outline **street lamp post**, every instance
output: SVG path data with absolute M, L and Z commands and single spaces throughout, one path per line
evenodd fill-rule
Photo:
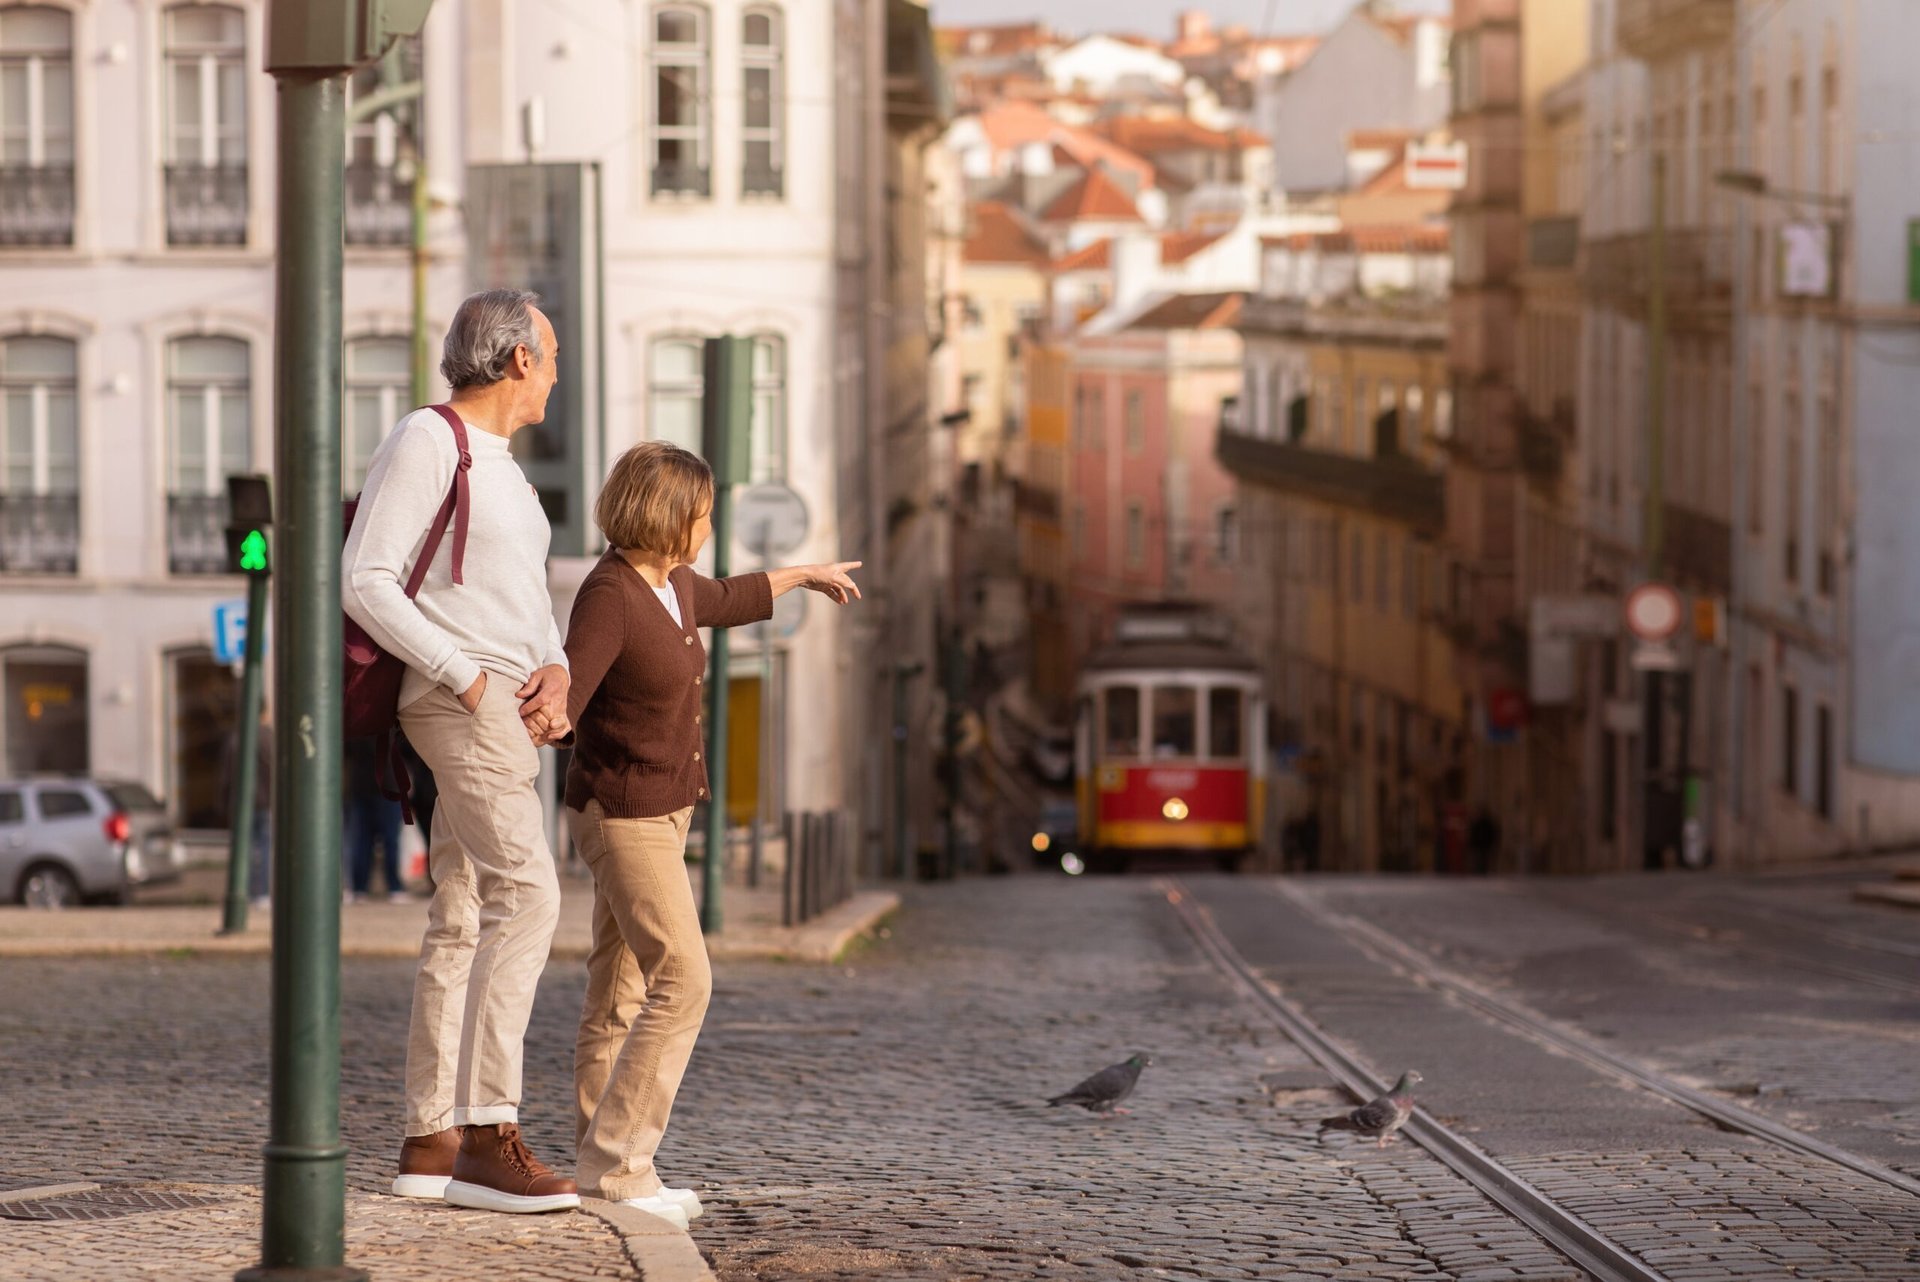
M 379 56 L 396 37 L 419 31 L 431 0 L 366 0 L 344 5 L 301 0 L 274 0 L 268 12 L 267 67 L 279 86 L 274 380 L 276 488 L 281 506 L 279 565 L 274 601 L 275 770 L 270 1128 L 264 1155 L 261 1261 L 238 1275 L 242 1282 L 362 1282 L 367 1274 L 344 1264 L 346 1152 L 339 1129 L 340 1023 L 339 952 L 342 686 L 340 443 L 344 153 L 347 73 Z

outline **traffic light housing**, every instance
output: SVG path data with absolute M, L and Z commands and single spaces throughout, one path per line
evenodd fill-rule
M 230 475 L 227 479 L 229 506 L 229 522 L 226 531 L 228 569 L 231 573 L 261 576 L 270 575 L 270 546 L 268 534 L 272 521 L 271 495 L 268 478 L 262 475 Z
M 270 0 L 267 39 L 267 71 L 276 73 L 285 70 L 344 71 L 380 59 L 394 40 L 420 32 L 432 0 Z

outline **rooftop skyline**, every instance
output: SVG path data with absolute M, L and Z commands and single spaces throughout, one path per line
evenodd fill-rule
M 1186 0 L 1048 0 L 1044 7 L 1035 0 L 932 0 L 933 17 L 938 25 L 978 25 L 1045 20 L 1059 30 L 1079 34 L 1098 31 L 1129 32 L 1157 36 L 1171 35 L 1177 13 L 1197 7 L 1210 13 L 1217 25 L 1242 24 L 1262 34 L 1278 35 L 1327 30 L 1360 0 L 1211 0 L 1210 4 Z M 1403 9 L 1424 11 L 1446 11 L 1448 0 L 1402 0 Z

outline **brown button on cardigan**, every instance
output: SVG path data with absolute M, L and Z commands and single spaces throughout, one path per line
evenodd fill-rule
M 650 585 L 617 551 L 609 551 L 583 581 L 574 602 L 565 644 L 571 676 L 568 713 L 575 729 L 574 749 L 566 780 L 565 805 L 578 811 L 596 799 L 610 818 L 639 818 L 666 815 L 706 797 L 708 785 L 701 729 L 706 653 L 695 632 L 698 627 L 729 627 L 768 619 L 772 612 L 771 583 L 764 572 L 715 581 L 681 565 L 668 576 L 678 597 L 684 626 L 677 626 Z

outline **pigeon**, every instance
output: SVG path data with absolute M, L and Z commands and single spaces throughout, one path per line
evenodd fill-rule
M 1067 1091 L 1048 1100 L 1050 1106 L 1073 1104 L 1098 1114 L 1129 1113 L 1116 1106 L 1131 1094 L 1135 1087 L 1142 1069 L 1151 1063 L 1150 1055 L 1138 1052 L 1125 1061 L 1108 1067 L 1094 1074 Z
M 1343 1115 L 1326 1119 L 1320 1125 L 1320 1131 L 1336 1130 L 1353 1131 L 1363 1136 L 1376 1138 L 1378 1148 L 1396 1139 L 1394 1134 L 1408 1121 L 1414 1106 L 1411 1089 L 1424 1080 L 1419 1072 L 1410 1070 L 1403 1074 L 1389 1093 Z

